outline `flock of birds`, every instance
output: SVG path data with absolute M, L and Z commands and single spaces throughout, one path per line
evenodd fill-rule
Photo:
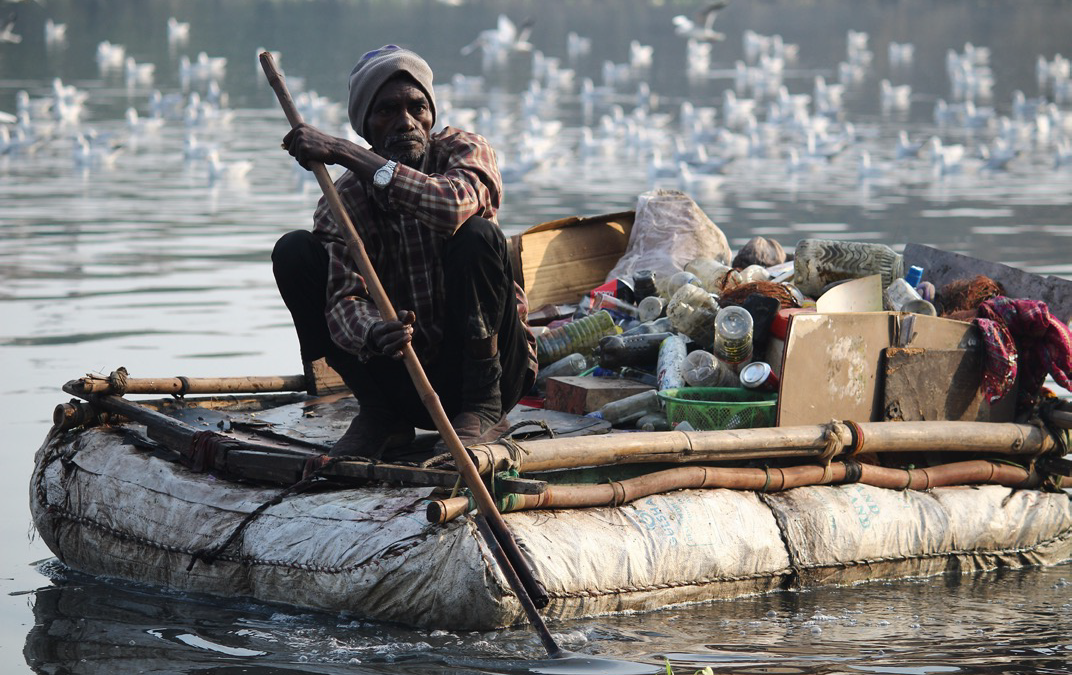
M 932 178 L 974 171 L 1005 171 L 1024 153 L 1051 153 L 1055 168 L 1072 166 L 1072 116 L 1060 107 L 1072 103 L 1070 61 L 1060 55 L 1037 57 L 1038 96 L 1030 97 L 1018 90 L 1001 110 L 992 104 L 994 77 L 987 48 L 965 43 L 963 50 L 948 49 L 944 66 L 950 83 L 948 98 L 937 98 L 933 111 L 933 135 L 913 139 L 902 129 L 894 146 L 869 149 L 857 141 L 876 134 L 859 130 L 847 117 L 845 104 L 875 72 L 869 34 L 848 30 L 844 60 L 826 72 L 795 70 L 801 49 L 778 36 L 743 31 L 743 55 L 730 68 L 713 68 L 713 47 L 726 38 L 715 29 L 717 14 L 728 3 L 716 1 L 694 15 L 673 16 L 673 31 L 684 41 L 688 79 L 701 82 L 725 79 L 729 85 L 711 101 L 663 99 L 648 83 L 656 50 L 636 39 L 630 43 L 626 63 L 603 62 L 599 78 L 579 77 L 577 68 L 591 52 L 593 39 L 570 32 L 564 56 L 549 56 L 532 45 L 532 20 L 516 24 L 505 15 L 461 48 L 462 55 L 479 54 L 485 75 L 523 55 L 532 62 L 529 85 L 507 105 L 495 105 L 483 76 L 455 75 L 437 90 L 439 126 L 450 125 L 482 133 L 498 148 L 504 181 L 517 183 L 536 171 L 575 157 L 609 163 L 630 160 L 645 163 L 651 185 L 674 185 L 688 192 L 715 187 L 738 164 L 752 159 L 782 162 L 786 175 L 817 171 L 855 153 L 860 181 L 875 179 L 897 166 L 926 171 Z M 0 158 L 33 154 L 57 141 L 70 141 L 73 164 L 84 171 L 112 166 L 141 139 L 170 124 L 184 127 L 184 160 L 202 165 L 210 182 L 244 179 L 253 166 L 249 160 L 222 161 L 220 145 L 201 140 L 202 131 L 227 127 L 234 115 L 221 84 L 226 79 L 227 59 L 202 52 L 176 60 L 181 90 L 166 93 L 153 87 L 157 64 L 137 62 L 122 45 L 102 40 L 95 51 L 101 77 L 122 78 L 128 89 L 144 95 L 142 106 L 127 108 L 124 127 L 102 134 L 82 122 L 89 94 L 55 78 L 47 95 L 18 91 L 14 112 L 0 111 Z M 901 114 L 927 99 L 894 79 L 911 71 L 915 55 L 912 43 L 886 44 L 890 76 L 878 83 L 879 107 L 885 116 Z M 358 140 L 345 122 L 344 106 L 312 92 L 301 91 L 294 97 L 306 121 Z M 190 25 L 173 17 L 166 22 L 169 46 L 178 50 L 190 42 Z M 44 26 L 46 44 L 62 49 L 67 26 L 48 20 Z M 562 119 L 568 105 L 579 107 L 584 124 L 564 131 Z M 0 42 L 19 44 L 14 15 L 0 27 Z M 805 81 L 805 91 L 791 92 L 788 85 Z M 287 78 L 295 92 L 302 87 L 300 78 Z
M 564 58 L 551 57 L 532 48 L 527 32 L 519 32 L 507 17 L 500 16 L 498 28 L 483 32 L 464 52 L 481 47 L 485 69 L 506 63 L 514 52 L 531 53 L 532 75 L 515 116 L 496 114 L 491 108 L 454 108 L 448 95 L 445 115 L 451 124 L 487 135 L 501 151 L 500 164 L 507 181 L 516 181 L 537 170 L 578 156 L 618 166 L 627 159 L 645 161 L 650 184 L 673 185 L 689 192 L 718 187 L 726 173 L 746 160 L 781 160 L 787 175 L 816 172 L 854 154 L 859 180 L 868 181 L 905 169 L 927 181 L 955 174 L 1007 171 L 1018 157 L 1050 153 L 1053 168 L 1072 167 L 1072 115 L 1061 108 L 1072 102 L 1072 84 L 1067 57 L 1038 55 L 1036 66 L 1039 95 L 1030 98 L 1017 89 L 1003 111 L 992 105 L 994 82 L 989 49 L 966 43 L 962 50 L 948 49 L 944 66 L 950 83 L 948 99 L 914 92 L 909 84 L 894 84 L 893 77 L 910 73 L 915 56 L 914 44 L 891 42 L 886 46 L 890 76 L 879 81 L 878 105 L 886 121 L 907 120 L 909 108 L 934 100 L 932 134 L 912 140 L 907 130 L 899 131 L 895 145 L 871 147 L 882 158 L 876 161 L 863 140 L 877 137 L 876 129 L 859 130 L 847 117 L 845 100 L 859 93 L 875 69 L 867 32 L 847 31 L 845 58 L 826 74 L 809 76 L 811 86 L 799 93 L 790 93 L 787 75 L 807 72 L 794 70 L 801 50 L 778 35 L 763 35 L 747 29 L 742 36 L 744 54 L 730 69 L 712 69 L 712 48 L 726 37 L 714 29 L 716 15 L 727 3 L 713 3 L 694 16 L 673 17 L 674 32 L 686 41 L 686 69 L 690 80 L 724 79 L 732 83 L 708 106 L 689 99 L 670 105 L 653 92 L 648 81 L 654 48 L 632 40 L 627 63 L 604 62 L 601 82 L 579 77 L 571 66 L 591 50 L 591 39 L 570 33 Z M 561 113 L 570 102 L 579 102 L 585 122 L 573 148 L 563 148 Z M 446 91 L 458 100 L 479 93 L 483 79 L 456 76 Z

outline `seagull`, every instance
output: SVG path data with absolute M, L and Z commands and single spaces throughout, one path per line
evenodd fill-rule
M 189 40 L 190 24 L 187 22 L 180 22 L 174 17 L 169 17 L 167 24 L 167 35 L 169 44 L 175 44 L 184 43 Z
M 137 110 L 133 107 L 128 107 L 125 114 L 128 126 L 132 133 L 136 134 L 147 133 L 153 133 L 161 128 L 165 123 L 165 119 L 161 117 L 155 117 L 143 118 L 138 115 Z
M 77 168 L 85 169 L 99 167 L 110 167 L 114 166 L 116 159 L 123 149 L 122 145 L 112 143 L 106 138 L 97 139 L 91 131 L 89 136 L 79 132 L 74 138 L 72 157 Z
M 567 54 L 570 61 L 574 61 L 581 57 L 590 53 L 592 45 L 591 37 L 584 37 L 575 32 L 570 32 L 567 37 Z
M 124 70 L 125 80 L 128 86 L 132 86 L 136 84 L 151 84 L 153 80 L 155 71 L 155 64 L 149 63 L 137 63 L 134 58 L 129 56 L 125 59 L 124 66 Z
M 653 59 L 653 45 L 642 45 L 638 40 L 631 40 L 629 47 L 630 52 L 629 62 L 631 67 L 635 70 L 640 70 L 651 67 Z
M 44 31 L 45 40 L 48 45 L 57 45 L 66 42 L 66 34 L 67 24 L 63 23 L 56 24 L 51 18 L 46 20 Z
M 11 12 L 6 19 L 0 26 L 0 42 L 5 42 L 15 44 L 22 42 L 22 36 L 14 33 L 14 27 L 17 17 L 16 12 Z
M 206 159 L 208 163 L 209 175 L 209 183 L 237 181 L 242 181 L 251 170 L 253 166 L 252 161 L 247 160 L 243 160 L 225 163 L 221 161 L 217 150 L 213 149 L 206 152 Z
M 461 55 L 466 56 L 481 48 L 484 58 L 489 62 L 504 59 L 512 52 L 531 52 L 533 47 L 529 39 L 535 20 L 530 18 L 522 22 L 520 26 L 515 25 L 505 14 L 500 14 L 497 20 L 497 28 L 481 31 L 476 39 L 461 49 Z
M 898 135 L 898 140 L 896 148 L 896 155 L 898 159 L 906 159 L 918 157 L 926 141 L 911 141 L 906 130 L 901 130 Z
M 894 86 L 888 79 L 882 79 L 880 83 L 881 107 L 883 111 L 898 110 L 906 110 L 910 108 L 911 92 L 911 86 L 907 84 Z
M 710 4 L 695 14 L 693 18 L 683 15 L 674 16 L 672 20 L 677 35 L 697 40 L 720 41 L 725 40 L 725 34 L 715 31 L 713 27 L 719 11 L 729 5 L 728 0 L 720 0 Z
M 106 40 L 98 43 L 96 57 L 99 69 L 103 73 L 122 68 L 125 62 L 126 53 L 124 45 L 114 44 Z

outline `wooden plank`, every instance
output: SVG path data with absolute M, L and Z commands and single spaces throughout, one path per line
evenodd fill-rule
M 632 211 L 587 218 L 570 218 L 538 225 L 513 238 L 512 245 L 517 253 L 519 281 L 526 290 L 530 307 L 535 309 L 547 304 L 564 303 L 576 303 L 584 293 L 603 283 L 607 275 L 626 250 L 634 216 Z
M 619 400 L 628 396 L 652 389 L 650 385 L 627 379 L 591 377 L 565 376 L 548 378 L 545 400 L 545 408 L 580 415 L 595 411 L 607 403 Z
M 904 249 L 904 266 L 918 265 L 924 269 L 923 279 L 932 283 L 940 290 L 947 283 L 960 279 L 971 279 L 980 274 L 989 277 L 1002 284 L 1008 296 L 1016 298 L 1029 298 L 1045 302 L 1053 314 L 1066 323 L 1072 318 L 1072 281 L 1052 276 L 1041 276 L 1002 264 L 983 260 L 918 244 L 909 243 Z
M 905 348 L 891 347 L 886 352 L 884 399 L 884 418 L 890 421 L 1011 421 L 991 419 L 991 411 L 980 390 L 982 378 L 982 353 L 976 349 L 923 349 L 916 347 Z

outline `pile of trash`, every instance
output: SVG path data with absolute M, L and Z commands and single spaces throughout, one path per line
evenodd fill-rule
M 947 284 L 937 291 L 920 266 L 906 266 L 903 255 L 880 243 L 803 238 L 788 255 L 779 242 L 756 236 L 732 256 L 725 236 L 686 195 L 666 190 L 641 196 L 628 249 L 602 286 L 589 290 L 576 305 L 544 306 L 529 317 L 536 333 L 540 370 L 530 404 L 554 406 L 547 387 L 556 378 L 583 376 L 625 379 L 646 385 L 647 389 L 606 403 L 597 410 L 566 410 L 602 417 L 617 427 L 656 430 L 697 428 L 686 421 L 667 419 L 666 403 L 702 389 L 716 398 L 770 402 L 776 397 L 788 325 L 794 313 L 822 311 L 896 311 L 974 321 L 982 304 L 1004 294 L 1001 284 L 982 276 Z M 720 427 L 773 425 L 773 418 L 737 418 Z M 1069 327 L 1055 319 L 1066 335 Z M 742 395 L 749 391 L 758 393 L 753 399 Z

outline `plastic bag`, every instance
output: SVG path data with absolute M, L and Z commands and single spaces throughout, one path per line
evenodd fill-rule
M 636 271 L 646 269 L 654 271 L 657 279 L 665 279 L 684 269 L 685 264 L 698 257 L 706 257 L 728 264 L 733 256 L 727 238 L 718 226 L 711 221 L 687 194 L 674 190 L 656 190 L 639 196 L 633 225 L 627 250 L 606 278 L 631 278 Z

